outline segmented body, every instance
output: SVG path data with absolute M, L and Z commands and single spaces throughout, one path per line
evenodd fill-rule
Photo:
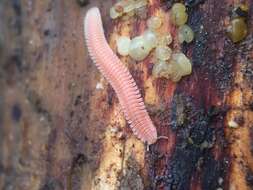
M 126 119 L 130 125 L 135 135 L 143 141 L 149 144 L 153 144 L 157 139 L 157 133 L 156 129 L 151 120 L 146 110 L 139 90 L 133 78 L 127 68 L 120 60 L 111 49 L 105 38 L 104 33 L 101 17 L 100 13 L 98 8 L 94 7 L 89 10 L 88 11 L 84 20 L 84 28 L 85 38 L 89 53 L 92 59 L 100 71 L 109 82 L 115 91 L 119 100 L 121 106 Z

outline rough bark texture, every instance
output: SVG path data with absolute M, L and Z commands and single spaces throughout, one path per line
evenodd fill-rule
M 116 34 L 135 36 L 145 29 L 145 21 L 137 17 L 124 21 L 111 21 L 108 14 L 110 6 L 116 1 L 91 0 L 87 6 L 79 6 L 82 1 L 68 0 L 2 0 L 0 6 L 0 189 L 58 190 L 65 189 L 69 190 L 112 189 L 136 189 L 221 190 L 253 190 L 253 35 L 253 1 L 246 1 L 250 6 L 248 22 L 249 34 L 245 40 L 234 45 L 227 37 L 225 28 L 230 17 L 231 9 L 240 0 L 209 0 L 201 1 L 184 0 L 188 3 L 189 23 L 195 33 L 195 41 L 188 45 L 184 44 L 180 46 L 175 40 L 173 50 L 181 50 L 191 58 L 193 65 L 193 73 L 176 84 L 164 79 L 155 79 L 151 76 L 152 64 L 151 56 L 141 63 L 136 64 L 129 58 L 121 58 L 128 66 L 142 92 L 149 113 L 157 128 L 159 135 L 168 136 L 169 140 L 161 139 L 147 150 L 143 143 L 136 139 L 127 125 L 121 112 L 117 98 L 109 85 L 101 76 L 88 56 L 83 37 L 83 18 L 87 9 L 95 5 L 100 8 L 102 15 L 107 38 L 114 50 Z M 162 15 L 166 20 L 160 32 L 170 31 L 175 37 L 177 30 L 170 23 L 167 8 L 173 0 L 150 0 L 148 15 Z M 237 129 L 228 128 L 228 122 L 232 120 L 236 121 L 239 125 Z

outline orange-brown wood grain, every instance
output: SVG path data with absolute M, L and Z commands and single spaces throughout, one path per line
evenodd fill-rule
M 161 139 L 147 150 L 146 146 L 133 135 L 123 116 L 116 95 L 108 83 L 99 73 L 88 55 L 83 36 L 83 18 L 89 7 L 99 6 L 102 16 L 106 37 L 112 49 L 116 52 L 116 37 L 123 34 L 132 37 L 142 33 L 146 28 L 146 20 L 135 17 L 126 20 L 122 19 L 112 21 L 109 16 L 109 9 L 116 1 L 90 0 L 89 4 L 82 7 L 74 0 L 32 0 L 3 0 L 0 4 L 0 150 L 0 189 L 65 189 L 69 190 L 112 189 L 146 189 L 211 190 L 215 189 L 232 190 L 251 190 L 253 185 L 253 61 L 253 29 L 252 25 L 253 7 L 252 1 L 228 0 L 224 1 L 206 0 L 196 5 L 190 4 L 187 11 L 189 15 L 188 23 L 195 32 L 195 40 L 190 44 L 179 45 L 177 38 L 177 28 L 170 22 L 169 9 L 172 0 L 149 0 L 148 15 L 160 15 L 163 19 L 164 23 L 159 32 L 164 33 L 170 31 L 174 39 L 172 46 L 173 50 L 182 51 L 193 61 L 193 73 L 175 84 L 165 79 L 156 79 L 151 76 L 153 64 L 152 54 L 142 62 L 136 63 L 128 57 L 120 57 L 121 61 L 128 67 L 140 90 L 152 120 L 157 128 L 158 135 L 169 136 L 169 140 Z M 226 35 L 226 27 L 230 21 L 232 7 L 240 2 L 248 3 L 250 8 L 247 20 L 248 30 L 247 38 L 239 43 L 233 44 Z M 235 128 L 229 127 L 232 121 L 239 125 Z

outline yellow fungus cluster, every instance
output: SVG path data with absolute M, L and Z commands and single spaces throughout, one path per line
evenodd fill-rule
M 236 43 L 241 41 L 246 37 L 248 33 L 248 29 L 246 21 L 249 8 L 246 4 L 239 4 L 233 9 L 232 14 L 233 14 L 229 25 L 227 28 L 227 31 L 228 35 L 233 42 Z
M 137 61 L 141 61 L 145 59 L 150 53 L 153 57 L 154 63 L 152 74 L 155 78 L 159 78 L 163 77 L 172 80 L 173 82 L 177 82 L 184 76 L 191 74 L 192 70 L 192 66 L 190 61 L 183 53 L 177 52 L 173 53 L 172 49 L 169 46 L 173 43 L 173 38 L 169 32 L 165 34 L 160 34 L 159 29 L 163 25 L 163 21 L 161 17 L 157 16 L 151 16 L 147 21 L 147 28 L 142 34 L 131 39 L 125 36 L 120 36 L 117 40 L 117 50 L 120 55 L 125 56 L 130 56 L 133 60 Z M 188 17 L 185 6 L 181 3 L 175 3 L 172 8 L 171 15 L 172 20 L 175 25 L 178 26 L 178 39 L 180 43 L 184 42 L 189 43 L 194 39 L 194 34 L 191 28 L 186 24 Z M 126 1 L 120 1 L 113 6 L 111 11 L 121 12 L 122 14 L 111 17 L 116 18 L 122 15 L 127 12 L 130 12 L 135 9 L 133 4 L 130 6 L 123 3 L 130 2 L 125 0 Z M 146 6 L 145 5 L 144 1 L 138 0 L 132 0 L 132 2 L 144 2 L 138 5 Z M 121 8 L 118 7 L 120 4 Z
M 154 16 L 150 17 L 147 21 L 147 25 L 150 30 L 155 30 L 161 27 L 162 23 L 162 19 L 160 17 L 156 16 Z
M 153 67 L 152 73 L 155 78 L 166 78 L 172 80 L 173 82 L 177 82 L 184 76 L 191 74 L 192 70 L 192 66 L 190 60 L 182 53 L 173 53 L 171 49 L 168 47 L 173 41 L 172 37 L 170 33 L 159 38 L 157 46 L 155 52 L 155 57 L 156 61 Z M 178 30 L 178 39 L 180 43 L 184 42 L 189 43 L 194 39 L 194 34 L 192 30 L 186 23 L 188 19 L 188 15 L 186 11 L 186 7 L 181 3 L 175 3 L 172 7 L 171 11 L 171 15 L 172 21 L 175 25 L 179 27 Z
M 149 30 L 146 30 L 142 35 L 134 37 L 135 38 L 131 39 L 128 37 L 124 36 L 120 36 L 117 40 L 117 49 L 119 54 L 123 56 L 127 56 L 128 55 L 133 59 L 136 61 L 141 61 L 145 59 L 149 54 L 153 48 L 155 48 L 156 43 L 157 39 L 155 33 Z
M 154 77 L 159 78 L 163 77 L 172 80 L 173 82 L 177 82 L 184 76 L 191 74 L 192 70 L 192 66 L 190 60 L 182 53 L 176 53 L 172 55 L 172 58 L 169 63 L 165 61 L 161 60 L 160 60 L 155 64 L 153 68 L 152 73 Z
M 185 43 L 189 43 L 193 41 L 194 37 L 194 33 L 190 27 L 187 25 L 185 24 L 179 27 L 178 35 L 178 39 L 180 43 L 187 42 Z
M 185 5 L 181 3 L 175 3 L 172 7 L 171 17 L 174 24 L 178 26 L 184 25 L 187 21 L 188 17 L 188 14 L 187 14 Z
M 122 0 L 118 2 L 112 7 L 111 6 L 110 13 L 110 17 L 113 19 L 115 19 L 127 14 L 130 16 L 132 16 L 134 15 L 136 10 L 140 9 L 148 4 L 148 1 L 146 0 Z

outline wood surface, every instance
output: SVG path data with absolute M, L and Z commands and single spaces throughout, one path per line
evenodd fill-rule
M 192 61 L 194 72 L 176 84 L 166 79 L 154 79 L 151 74 L 153 63 L 151 56 L 140 63 L 136 63 L 129 58 L 120 58 L 128 67 L 140 88 L 148 110 L 160 136 L 167 136 L 169 140 L 161 139 L 155 144 L 148 147 L 133 135 L 122 114 L 117 97 L 111 87 L 98 71 L 90 59 L 84 43 L 83 28 L 83 18 L 89 7 L 98 6 L 102 14 L 106 38 L 115 51 L 115 39 L 122 34 L 134 37 L 146 29 L 146 21 L 136 17 L 126 20 L 112 21 L 109 16 L 109 8 L 116 2 L 112 0 L 90 0 L 89 5 L 81 6 L 84 1 L 68 0 L 1 0 L 0 5 L 0 190 L 112 190 L 116 189 L 127 190 L 157 189 L 178 190 L 253 190 L 253 14 L 253 1 L 226 0 L 222 1 L 214 0 L 194 1 L 186 0 L 190 5 L 188 9 L 189 18 L 188 23 L 196 33 L 194 43 L 179 45 L 176 40 L 173 44 L 173 50 L 183 51 Z M 246 2 L 249 6 L 248 27 L 249 33 L 246 39 L 237 44 L 231 43 L 226 34 L 226 30 L 231 14 L 232 7 L 240 2 Z M 173 0 L 149 0 L 148 15 L 161 15 L 165 21 L 160 31 L 164 33 L 170 31 L 175 38 L 177 30 L 170 22 L 168 8 Z M 228 122 L 234 120 L 240 125 L 235 129 L 228 126 Z

